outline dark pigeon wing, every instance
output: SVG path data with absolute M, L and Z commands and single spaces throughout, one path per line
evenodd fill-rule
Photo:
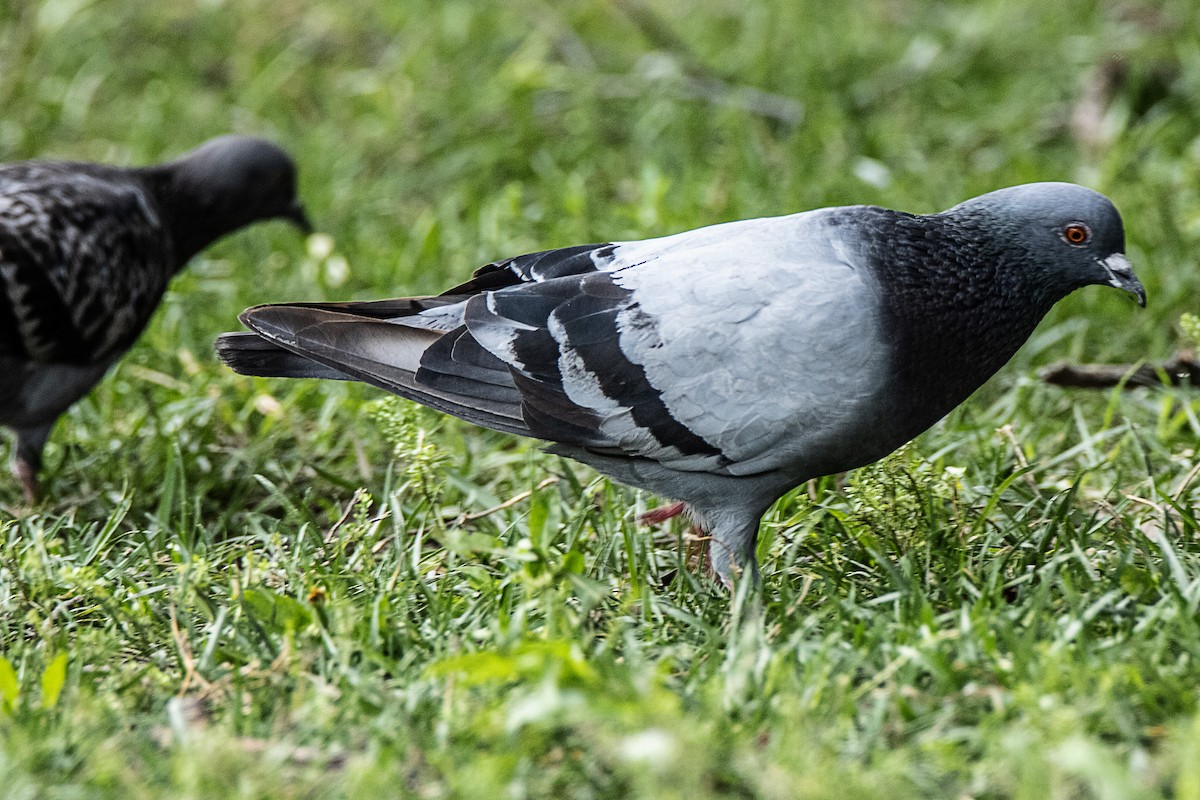
M 621 349 L 617 315 L 632 310 L 629 293 L 614 284 L 607 273 L 592 272 L 581 276 L 567 276 L 472 296 L 457 313 L 466 323 L 450 331 L 430 330 L 410 317 L 388 319 L 358 314 L 359 304 L 318 304 L 262 306 L 246 312 L 241 319 L 266 341 L 232 333 L 219 339 L 218 350 L 227 364 L 246 374 L 355 378 L 486 427 L 602 451 L 649 457 L 669 453 L 719 459 L 720 453 L 673 418 L 640 366 L 630 361 Z M 404 300 L 387 301 L 387 309 L 404 309 Z
M 134 342 L 156 307 L 172 273 L 168 243 L 158 219 L 142 188 L 132 181 L 111 179 L 98 169 L 95 173 L 82 169 L 85 165 L 34 164 L 6 166 L 0 176 L 0 353 L 42 362 L 90 364 L 112 359 Z
M 814 465 L 838 461 L 847 434 L 860 414 L 877 414 L 875 376 L 883 367 L 888 351 L 881 346 L 874 290 L 850 249 L 831 233 L 824 213 L 816 213 L 725 224 L 653 240 L 619 244 L 607 269 L 496 290 L 470 299 L 463 314 L 468 331 L 483 347 L 514 370 L 526 420 L 534 435 L 601 453 L 648 459 L 674 470 L 746 476 L 783 468 L 811 457 Z
M 426 330 L 451 331 L 455 334 L 433 346 L 421 369 L 421 382 L 441 390 L 462 392 L 466 397 L 479 390 L 498 400 L 500 394 L 516 408 L 521 404 L 508 367 L 478 346 L 462 327 L 465 301 L 486 291 L 567 276 L 591 273 L 612 264 L 615 244 L 593 244 L 535 252 L 491 263 L 477 269 L 472 279 L 435 297 L 422 297 L 364 301 L 280 304 L 285 307 L 319 309 L 372 320 L 384 320 Z M 214 343 L 223 362 L 240 373 L 268 377 L 348 377 L 326 366 L 310 363 L 302 353 L 293 352 L 265 340 L 234 334 L 225 334 Z M 469 383 L 479 381 L 487 388 L 473 389 Z
M 580 275 L 610 269 L 615 261 L 614 255 L 619 245 L 610 243 L 573 246 L 531 253 L 493 262 L 477 269 L 471 280 L 445 292 L 442 296 L 468 296 L 488 291 L 526 283 L 536 283 L 563 277 Z
M 660 391 L 650 384 L 645 371 L 622 347 L 622 329 L 632 320 L 652 329 L 654 322 L 640 314 L 631 292 L 615 284 L 611 273 L 595 271 L 502 290 L 473 298 L 465 306 L 466 331 L 490 353 L 498 356 L 515 374 L 514 384 L 521 394 L 523 414 L 533 436 L 561 443 L 655 459 L 678 456 L 698 456 L 719 465 L 722 453 L 678 421 L 664 403 Z
M 262 307 L 242 317 L 249 327 L 289 352 L 478 424 L 618 457 L 645 459 L 679 471 L 748 476 L 780 468 L 811 445 L 822 452 L 839 446 L 842 425 L 874 397 L 871 380 L 886 354 L 877 344 L 872 290 L 826 233 L 821 216 L 807 215 L 727 224 L 643 242 L 573 248 L 520 257 L 483 268 L 472 281 L 437 299 L 447 303 L 412 312 L 403 299 L 365 306 L 343 304 L 332 314 L 324 307 Z M 820 345 L 796 349 L 794 340 Z
M 36 237 L 14 235 L 14 231 L 0 224 L 0 356 L 49 362 L 78 360 L 85 364 L 87 350 L 82 336 L 74 324 L 71 313 L 60 292 L 41 265 L 43 261 L 41 251 L 52 249 L 49 243 Z

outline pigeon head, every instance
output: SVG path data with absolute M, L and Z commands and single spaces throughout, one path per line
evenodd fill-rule
M 1006 251 L 1024 254 L 1016 263 L 1019 268 L 1028 271 L 1024 278 L 1042 289 L 1051 303 L 1079 288 L 1090 285 L 1109 285 L 1133 295 L 1141 306 L 1145 305 L 1146 293 L 1125 255 L 1124 227 L 1118 211 L 1104 195 L 1078 185 L 1066 183 L 1032 183 L 999 190 L 966 201 L 944 212 L 945 217 L 981 221 Z
M 279 218 L 289 220 L 305 233 L 312 232 L 312 226 L 296 193 L 296 165 L 285 151 L 273 143 L 253 137 L 229 135 L 213 139 L 172 162 L 151 170 L 158 179 L 150 182 L 168 213 L 175 242 L 177 266 L 218 238 L 256 221 Z

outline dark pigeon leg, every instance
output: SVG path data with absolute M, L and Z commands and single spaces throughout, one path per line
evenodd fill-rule
M 23 459 L 18 456 L 13 456 L 12 471 L 22 484 L 26 504 L 30 506 L 35 505 L 40 497 L 40 486 L 37 475 L 38 467 Z
M 35 505 L 40 496 L 40 487 L 38 475 L 42 465 L 42 452 L 53 426 L 53 422 L 45 425 L 31 428 L 20 428 L 16 430 L 17 440 L 12 459 L 12 471 L 21 482 L 27 504 Z

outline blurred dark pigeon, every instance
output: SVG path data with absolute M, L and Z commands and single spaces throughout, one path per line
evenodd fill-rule
M 242 136 L 225 136 L 210 141 L 177 160 L 157 166 L 130 168 L 84 163 L 32 161 L 0 165 L 0 369 L 6 377 L 0 395 L 0 423 L 17 433 L 12 464 L 30 502 L 36 500 L 42 449 L 58 416 L 90 390 L 138 337 L 160 301 L 172 276 L 196 253 L 223 236 L 258 220 L 286 218 L 306 231 L 312 229 L 296 196 L 294 163 L 282 149 L 266 141 Z
M 665 507 L 658 519 L 685 508 L 710 542 L 711 567 L 728 586 L 740 568 L 757 575 L 754 551 L 760 517 L 779 496 L 810 478 L 857 468 L 889 454 L 951 411 L 1008 361 L 1054 303 L 1080 287 L 1096 284 L 1118 287 L 1145 303 L 1145 293 L 1125 256 L 1122 218 L 1104 195 L 1064 182 L 1003 188 L 928 217 L 866 206 L 829 208 L 788 216 L 727 223 L 646 241 L 587 245 L 524 255 L 483 266 L 469 281 L 438 296 L 370 302 L 266 305 L 247 310 L 240 318 L 253 332 L 224 334 L 216 343 L 221 356 L 234 370 L 253 375 L 361 380 L 481 426 L 551 441 L 551 451 L 580 461 L 621 482 L 684 502 Z

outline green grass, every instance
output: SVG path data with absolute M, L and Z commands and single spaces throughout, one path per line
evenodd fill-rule
M 302 191 L 333 253 L 273 223 L 216 244 L 178 278 L 146 335 L 108 379 L 62 421 L 47 451 L 47 502 L 24 510 L 14 480 L 0 480 L 0 650 L 0 780 L 7 798 L 133 797 L 1200 798 L 1200 418 L 1190 389 L 1088 394 L 1038 384 L 1035 369 L 1053 359 L 1132 361 L 1170 356 L 1180 314 L 1195 311 L 1196 253 L 1200 245 L 1200 11 L 1191 0 L 1104 2 L 707 2 L 689 7 L 647 0 L 384 2 L 16 0 L 0 6 L 0 161 L 40 156 L 138 163 L 169 157 L 230 129 L 281 141 L 300 161 Z M 682 526 L 647 532 L 633 518 L 655 502 L 517 440 L 440 418 L 360 386 L 243 379 L 218 366 L 209 346 L 245 306 L 271 300 L 365 298 L 437 291 L 498 256 L 553 246 L 660 234 L 719 221 L 858 201 L 931 212 L 992 188 L 1032 180 L 1077 180 L 1110 194 L 1126 218 L 1130 253 L 1151 295 L 1144 312 L 1113 292 L 1087 289 L 1059 305 L 1009 367 L 944 422 L 883 464 L 800 488 L 768 513 L 761 540 L 763 598 L 728 597 L 705 576 Z M 1081 132 L 1072 115 L 1107 61 L 1124 63 L 1124 79 Z

